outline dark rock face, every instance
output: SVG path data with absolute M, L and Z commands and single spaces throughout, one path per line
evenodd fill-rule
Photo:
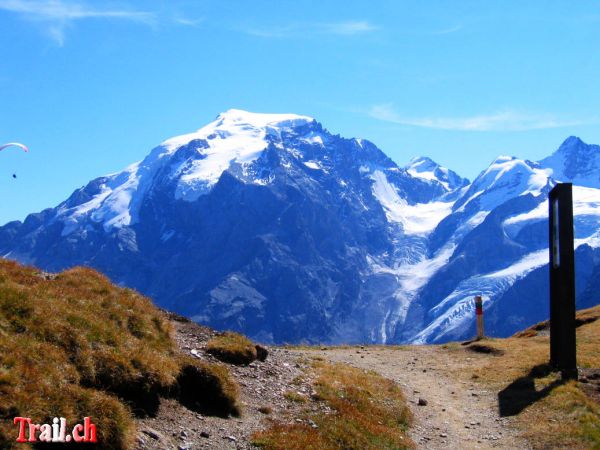
M 301 116 L 278 117 L 267 123 L 263 116 L 229 111 L 195 134 L 167 141 L 152 151 L 145 160 L 118 174 L 98 178 L 75 192 L 59 206 L 0 227 L 0 254 L 53 272 L 75 265 L 89 265 L 103 272 L 113 280 L 150 296 L 162 307 L 219 329 L 240 331 L 260 342 L 293 343 L 436 342 L 467 337 L 471 332 L 469 297 L 482 291 L 490 306 L 488 334 L 505 336 L 546 317 L 543 264 L 533 257 L 547 248 L 547 221 L 538 212 L 555 180 L 546 176 L 541 164 L 500 157 L 472 183 L 422 157 L 401 169 L 371 142 L 332 135 L 315 121 Z M 578 267 L 583 268 L 577 298 L 582 306 L 599 303 L 600 261 L 595 247 L 578 249 Z M 600 211 L 588 197 L 583 202 L 597 212 L 584 214 L 576 221 L 580 239 L 589 239 L 600 226 Z M 519 303 L 524 296 L 530 299 L 525 307 Z M 240 140 L 239 148 L 228 143 Z

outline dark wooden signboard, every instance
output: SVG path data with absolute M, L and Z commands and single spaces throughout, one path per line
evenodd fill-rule
M 549 226 L 550 262 L 549 266 L 550 284 L 550 364 L 562 372 L 563 379 L 577 379 L 576 350 L 575 307 L 575 280 L 572 183 L 559 183 L 549 192 Z

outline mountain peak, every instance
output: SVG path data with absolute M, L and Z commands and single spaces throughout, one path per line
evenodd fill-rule
M 559 151 L 576 146 L 582 145 L 580 144 L 587 145 L 578 137 L 573 135 L 566 138 L 561 145 L 558 150 Z
M 219 114 L 214 121 L 194 132 L 170 138 L 161 143 L 161 147 L 166 149 L 170 152 L 197 139 L 206 139 L 211 140 L 216 138 L 223 139 L 228 137 L 235 136 L 250 138 L 258 138 L 261 142 L 270 129 L 292 129 L 316 122 L 312 117 L 293 114 L 276 114 L 258 113 L 250 112 L 238 109 L 230 109 Z
M 416 170 L 423 171 L 430 167 L 440 167 L 437 163 L 430 158 L 426 156 L 418 156 L 412 158 L 406 168 L 410 168 Z
M 490 167 L 497 165 L 504 164 L 508 162 L 517 160 L 518 158 L 514 156 L 506 155 L 499 155 L 499 156 L 495 158 L 493 162 L 491 163 Z
M 578 137 L 570 135 L 552 155 L 539 161 L 540 166 L 549 170 L 552 177 L 557 181 L 561 181 L 565 182 L 569 181 L 582 186 L 596 188 L 600 187 L 600 176 L 597 174 L 600 169 L 600 146 L 596 145 L 587 144 Z
M 453 191 L 466 185 L 470 182 L 466 179 L 461 177 L 453 171 L 441 166 L 430 158 L 425 156 L 413 157 L 408 164 L 404 167 L 409 174 L 413 177 L 422 179 L 431 182 L 437 182 L 441 184 L 446 192 Z
M 502 203 L 508 198 L 513 198 L 528 193 L 537 197 L 548 184 L 547 172 L 536 163 L 511 156 L 502 155 L 496 158 L 487 169 L 481 172 L 454 206 L 457 211 L 462 210 L 472 202 L 476 201 L 481 211 L 491 211 Z
M 309 123 L 316 120 L 312 117 L 294 114 L 280 114 L 258 113 L 237 109 L 230 109 L 219 114 L 216 119 L 219 125 L 234 124 L 244 124 L 262 128 L 267 126 L 291 128 Z

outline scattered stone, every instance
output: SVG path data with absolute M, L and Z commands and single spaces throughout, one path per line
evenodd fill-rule
M 446 438 L 448 435 L 445 433 L 440 433 L 439 436 L 443 438 Z
M 429 403 L 428 402 L 427 400 L 423 398 L 419 398 L 418 401 L 418 405 L 421 406 L 425 406 Z
M 204 438 L 209 438 L 210 436 L 211 435 L 207 432 L 206 431 L 202 431 L 200 434 L 201 437 Z
M 237 438 L 233 436 L 229 435 L 224 438 L 232 442 L 237 442 Z
M 186 431 L 182 430 L 180 433 L 180 438 L 183 439 L 187 438 L 188 435 Z
M 161 433 L 151 428 L 146 428 L 141 430 L 141 432 L 145 434 L 155 440 L 157 440 L 159 441 L 163 439 L 163 437 Z

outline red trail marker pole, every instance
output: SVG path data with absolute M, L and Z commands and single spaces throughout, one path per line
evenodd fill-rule
M 476 316 L 477 322 L 477 340 L 484 338 L 484 333 L 483 312 L 482 297 L 479 295 L 475 297 Z

